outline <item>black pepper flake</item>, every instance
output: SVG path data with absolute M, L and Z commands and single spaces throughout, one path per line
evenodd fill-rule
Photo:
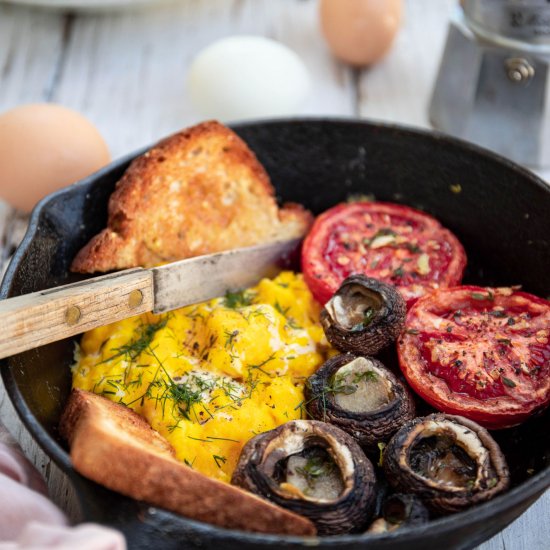
M 452 326 L 447 326 L 446 329 L 447 332 L 450 333 L 452 332 L 453 328 Z
M 504 311 L 500 310 L 495 310 L 488 312 L 488 315 L 492 316 L 496 318 L 502 318 L 506 316 L 506 314 Z
M 513 317 L 509 317 L 507 321 L 507 325 L 512 326 L 515 324 L 515 321 Z

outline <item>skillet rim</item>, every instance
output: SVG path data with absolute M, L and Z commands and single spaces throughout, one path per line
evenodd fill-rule
M 440 534 L 467 527 L 472 520 L 489 519 L 528 502 L 529 507 L 550 485 L 550 466 L 547 466 L 522 483 L 489 501 L 457 513 L 430 521 L 426 524 L 413 527 L 404 527 L 391 533 L 343 535 L 314 539 L 319 541 L 319 546 L 332 547 L 342 543 L 350 543 L 374 541 L 401 541 L 409 536 L 414 538 L 421 537 L 431 531 L 440 529 Z M 375 130 L 380 129 L 389 134 L 395 132 L 444 144 L 472 155 L 478 155 L 497 163 L 550 194 L 550 185 L 529 170 L 491 151 L 479 146 L 445 134 L 436 130 L 421 129 L 405 125 L 358 119 L 353 117 L 294 117 L 277 119 L 265 119 L 227 124 L 236 131 L 252 127 L 312 123 L 331 125 L 335 123 L 352 126 L 363 126 Z M 72 468 L 69 455 L 35 418 L 20 392 L 11 368 L 1 368 L 8 359 L 0 360 L 0 372 L 9 398 L 20 419 L 34 440 L 51 460 L 55 462 L 68 477 L 72 485 L 81 485 L 82 481 L 96 485 L 81 476 Z M 25 235 L 11 259 L 0 286 L 0 300 L 8 297 L 15 273 L 31 242 L 35 239 L 43 214 L 50 202 L 65 194 L 69 194 L 91 184 L 96 180 L 128 163 L 151 148 L 154 144 L 122 156 L 88 177 L 43 198 L 34 208 Z M 298 543 L 306 544 L 312 537 L 302 537 L 260 534 L 222 528 L 186 518 L 182 518 L 192 525 L 204 527 L 218 535 L 257 544 Z M 76 488 L 77 497 L 81 498 L 78 488 Z

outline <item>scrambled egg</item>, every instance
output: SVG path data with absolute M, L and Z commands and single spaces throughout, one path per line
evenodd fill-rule
M 130 407 L 146 418 L 152 426 L 171 442 L 179 459 L 207 475 L 229 482 L 244 443 L 256 434 L 272 429 L 285 422 L 302 416 L 304 382 L 326 359 L 330 352 L 319 321 L 320 309 L 299 274 L 284 272 L 273 280 L 264 279 L 254 288 L 162 315 L 146 314 L 92 330 L 83 336 L 73 371 L 73 386 L 106 396 Z

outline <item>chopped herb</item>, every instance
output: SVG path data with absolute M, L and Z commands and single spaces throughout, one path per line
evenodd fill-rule
M 486 300 L 493 300 L 494 296 L 492 292 L 490 291 L 486 294 L 477 292 L 473 292 L 469 295 L 475 300 L 481 301 Z
M 157 323 L 151 324 L 145 324 L 139 327 L 140 334 L 138 338 L 116 349 L 116 353 L 112 356 L 105 359 L 100 363 L 105 363 L 122 356 L 127 356 L 130 361 L 135 361 L 140 354 L 149 348 L 157 331 L 165 327 L 169 318 L 165 317 Z
M 378 375 L 376 372 L 367 370 L 359 373 L 355 373 L 353 380 L 353 383 L 356 384 L 363 380 L 367 382 L 368 381 L 377 381 L 378 379 Z
M 512 380 L 506 377 L 502 376 L 501 375 L 502 382 L 507 386 L 512 388 L 516 387 L 516 383 Z
M 507 325 L 509 326 L 513 326 L 515 323 L 515 319 L 513 317 L 509 317 L 507 320 Z
M 349 195 L 346 200 L 346 203 L 367 202 L 372 202 L 376 200 L 375 196 L 372 194 L 367 194 L 356 193 Z
M 275 352 L 273 352 L 269 357 L 260 363 L 256 365 L 248 365 L 248 367 L 249 371 L 256 370 L 258 370 L 263 373 L 267 375 L 271 374 L 261 368 L 264 366 L 275 359 Z
M 296 468 L 296 472 L 304 477 L 310 489 L 313 488 L 318 478 L 322 476 L 327 476 L 334 470 L 335 464 L 331 461 L 323 459 L 323 457 L 315 456 L 316 457 L 309 458 L 304 466 Z
M 447 333 L 451 333 L 453 330 L 453 329 L 452 325 L 450 325 L 446 327 L 446 331 Z
M 495 478 L 490 478 L 492 479 L 488 480 L 487 485 L 488 488 L 492 488 L 496 486 L 497 484 L 497 479 Z
M 497 341 L 502 344 L 505 345 L 511 345 L 511 340 L 506 338 L 498 338 Z
M 403 277 L 405 273 L 402 265 L 393 271 L 393 276 L 396 277 Z
M 457 194 L 461 193 L 462 189 L 462 188 L 461 184 L 457 183 L 458 184 L 451 184 L 449 187 L 452 193 Z
M 506 314 L 504 311 L 500 310 L 493 310 L 489 312 L 488 311 L 488 315 L 492 316 L 496 318 L 502 318 L 506 316 Z
M 212 436 L 208 436 L 206 437 L 210 440 L 218 440 L 227 441 L 231 442 L 240 443 L 240 441 L 228 438 L 216 437 Z
M 374 235 L 373 239 L 374 239 L 381 236 L 396 236 L 397 234 L 394 230 L 388 227 L 384 227 L 384 228 L 379 229 L 377 233 Z
M 346 384 L 343 376 L 336 376 L 333 381 L 332 385 L 328 385 L 324 388 L 323 393 L 323 399 L 326 394 L 330 393 L 337 394 L 351 395 L 357 391 L 357 386 Z
M 369 306 L 364 310 L 363 315 L 363 320 L 352 327 L 350 331 L 354 332 L 362 330 L 368 326 L 372 321 L 376 314 L 376 310 Z
M 220 463 L 225 464 L 227 460 L 227 458 L 226 457 L 217 455 L 213 455 L 213 458 L 218 468 L 221 468 Z
M 224 301 L 225 307 L 232 309 L 236 309 L 244 307 L 251 305 L 254 298 L 253 293 L 252 293 L 245 290 L 241 291 L 233 292 L 228 291 L 225 296 Z
M 198 441 L 210 443 L 210 441 L 208 441 L 208 439 L 197 438 L 189 435 L 187 435 L 188 438 L 193 440 Z
M 419 334 L 419 330 L 415 329 L 408 329 L 405 331 L 409 334 L 413 335 L 417 335 Z
M 165 385 L 165 391 L 160 399 L 166 400 L 167 398 L 173 400 L 173 406 L 176 407 L 185 419 L 191 420 L 190 413 L 193 408 L 193 406 L 202 402 L 201 389 L 193 389 L 189 383 L 177 383 L 166 373 L 168 380 L 161 380 Z
M 297 322 L 292 317 L 287 317 L 287 321 L 286 325 L 291 328 L 295 330 L 302 330 L 300 329 L 304 328 L 297 324 Z
M 407 249 L 412 253 L 417 253 L 421 251 L 420 247 L 416 244 L 415 244 L 408 242 L 404 245 L 406 249 Z

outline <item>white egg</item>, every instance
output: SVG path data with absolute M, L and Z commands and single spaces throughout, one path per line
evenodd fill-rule
M 187 82 L 190 99 L 201 115 L 225 121 L 250 118 L 283 116 L 299 114 L 300 107 L 306 98 L 310 88 L 310 80 L 306 67 L 298 55 L 287 47 L 275 41 L 263 37 L 253 36 L 234 36 L 217 41 L 204 49 L 195 58 L 190 68 Z

